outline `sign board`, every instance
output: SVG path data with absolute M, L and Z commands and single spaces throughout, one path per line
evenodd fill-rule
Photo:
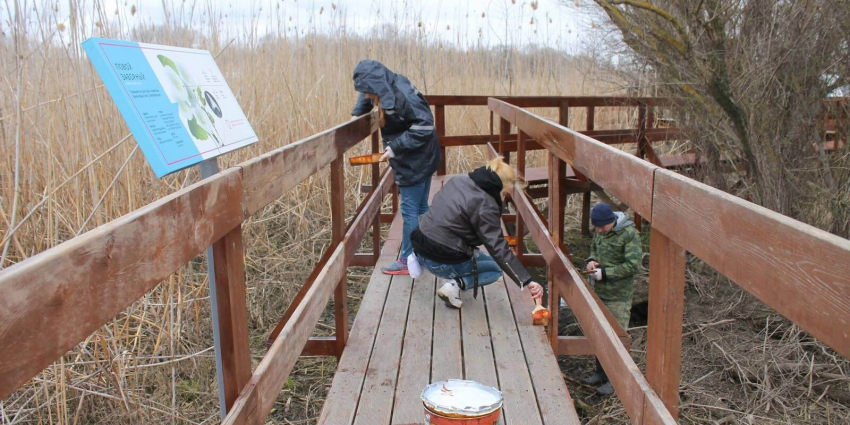
M 258 140 L 256 135 L 209 51 L 97 38 L 90 38 L 82 44 L 89 57 L 146 157 L 155 174 L 160 177 L 217 156 L 251 144 Z

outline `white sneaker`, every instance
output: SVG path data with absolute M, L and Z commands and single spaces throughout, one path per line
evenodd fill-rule
M 445 302 L 447 306 L 455 308 L 460 309 L 462 305 L 462 302 L 459 296 L 460 289 L 455 280 L 451 279 L 446 281 L 444 285 L 437 291 L 437 295 Z

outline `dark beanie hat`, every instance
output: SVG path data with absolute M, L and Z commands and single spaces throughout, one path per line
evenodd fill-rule
M 595 205 L 592 209 L 591 214 L 591 222 L 594 226 L 598 227 L 606 225 L 612 223 L 617 219 L 610 205 L 604 203 L 600 203 Z

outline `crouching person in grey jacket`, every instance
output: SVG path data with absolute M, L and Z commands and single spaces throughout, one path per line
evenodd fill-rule
M 477 297 L 477 287 L 495 282 L 505 272 L 522 288 L 527 286 L 534 298 L 542 298 L 543 288 L 532 280 L 531 276 L 509 248 L 504 238 L 500 223 L 503 198 L 513 190 L 517 180 L 515 171 L 507 164 L 498 158 L 468 174 L 453 177 L 436 193 L 429 211 L 419 218 L 419 227 L 411 233 L 411 240 L 416 258 L 422 266 L 436 276 L 447 280 L 437 293 L 450 307 L 460 308 L 462 304 L 459 295 L 460 290 L 472 289 Z M 492 256 L 477 252 L 476 246 L 484 245 Z

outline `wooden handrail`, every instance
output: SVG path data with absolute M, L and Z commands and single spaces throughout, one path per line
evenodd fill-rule
M 491 97 L 489 108 L 503 119 L 516 126 L 531 137 L 539 144 L 543 146 L 594 182 L 603 187 L 644 217 L 651 221 L 652 188 L 653 172 L 658 167 L 647 162 L 638 160 L 632 155 L 604 144 L 584 135 L 538 116 L 509 103 Z
M 361 211 L 351 223 L 342 242 L 336 248 L 310 286 L 305 286 L 307 290 L 302 299 L 292 303 L 297 306 L 284 325 L 246 387 L 242 391 L 223 424 L 261 424 L 270 411 L 291 370 L 301 353 L 326 304 L 335 285 L 344 275 L 349 262 L 360 245 L 368 228 L 379 213 L 384 197 L 389 194 L 393 185 L 392 172 L 387 168 L 381 179 L 379 185 L 365 201 Z
M 642 376 L 603 316 L 595 311 L 587 289 L 534 210 L 534 205 L 523 191 L 517 191 L 514 197 L 519 215 L 527 224 L 550 269 L 554 268 L 560 274 L 553 280 L 557 291 L 568 300 L 597 355 L 606 370 L 633 423 L 667 423 L 676 416 L 681 355 L 681 330 L 686 249 L 762 301 L 846 357 L 850 354 L 850 241 L 789 218 L 652 164 L 493 97 L 488 102 L 490 110 L 532 137 L 541 145 L 617 197 L 652 222 L 649 314 L 647 344 L 647 379 Z M 648 156 L 656 156 L 647 143 Z
M 564 102 L 568 102 L 570 107 L 636 107 L 642 104 L 649 106 L 665 107 L 674 105 L 675 101 L 671 98 L 645 97 L 622 97 L 612 96 L 608 97 L 592 96 L 498 96 L 476 95 L 426 95 L 426 99 L 431 106 L 488 106 L 488 99 L 498 99 L 520 107 L 560 107 Z
M 376 113 L 372 112 L 318 134 L 270 152 L 226 170 L 8 268 L 0 272 L 0 400 L 7 396 L 156 286 L 179 268 L 237 227 L 248 217 L 342 155 L 348 149 L 378 130 Z
M 550 334 L 551 344 L 577 347 L 598 355 L 634 423 L 674 423 L 678 398 L 685 249 L 701 259 L 844 356 L 850 356 L 850 242 L 765 209 L 649 163 L 603 143 L 636 143 L 658 164 L 658 157 L 648 142 L 679 137 L 678 129 L 651 129 L 652 107 L 671 106 L 672 100 L 655 98 L 426 96 L 438 111 L 436 124 L 444 147 L 486 143 L 489 150 L 508 155 L 513 151 L 522 170 L 527 150 L 545 148 L 550 152 L 550 195 L 562 192 L 563 161 L 571 165 L 576 175 L 600 185 L 653 223 L 646 378 L 639 371 L 626 350 L 628 336 L 574 270 L 557 236 L 554 241 L 546 222 L 525 192 L 515 193 L 517 227 L 528 227 L 550 270 L 556 298 L 563 296 L 572 305 L 588 339 L 572 341 Z M 227 323 L 221 324 L 230 353 L 224 364 L 228 404 L 236 401 L 225 423 L 262 423 L 333 292 L 338 305 L 345 295 L 345 273 L 370 225 L 379 227 L 381 203 L 394 187 L 389 170 L 380 176 L 373 169 L 372 191 L 345 226 L 342 191 L 334 196 L 334 239 L 331 248 L 295 300 L 261 365 L 250 375 L 244 305 L 244 260 L 241 256 L 241 222 L 323 168 L 331 165 L 335 187 L 342 185 L 342 153 L 372 134 L 372 152 L 377 150 L 378 115 L 374 112 L 242 163 L 0 272 L 0 400 L 7 396 L 212 244 L 219 247 L 216 262 L 218 304 Z M 499 116 L 499 135 L 484 136 L 445 136 L 445 106 L 484 105 Z M 594 130 L 594 108 L 608 106 L 638 107 L 642 111 L 639 130 Z M 588 107 L 588 132 L 576 132 L 565 127 L 568 107 Z M 520 107 L 560 107 L 560 123 L 550 122 Z M 347 323 L 344 310 L 336 312 L 338 336 L 333 353 L 342 354 Z M 375 231 L 373 258 L 377 257 L 380 232 Z M 518 128 L 518 134 L 509 134 L 511 123 Z M 527 258 L 541 263 L 540 255 Z M 553 211 L 550 221 L 560 220 Z

